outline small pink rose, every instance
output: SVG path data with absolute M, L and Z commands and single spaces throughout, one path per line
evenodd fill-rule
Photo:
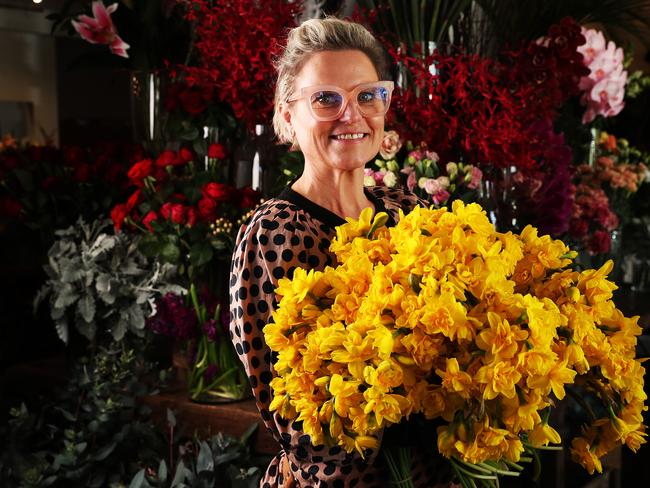
M 400 141 L 399 134 L 395 131 L 391 130 L 386 132 L 383 139 L 380 147 L 379 152 L 382 158 L 386 160 L 390 160 L 394 158 L 397 153 L 398 153 L 402 146 L 402 142 Z

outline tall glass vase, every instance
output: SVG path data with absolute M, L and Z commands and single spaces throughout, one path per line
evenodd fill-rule
M 490 167 L 484 171 L 484 177 L 481 183 L 479 195 L 480 202 L 497 231 L 502 232 L 514 231 L 518 229 L 518 219 L 517 204 L 515 196 L 515 181 L 516 167 L 511 166 L 503 168 Z
M 162 75 L 154 71 L 133 71 L 130 76 L 130 89 L 131 121 L 134 141 L 139 142 L 150 152 L 159 152 L 165 147 L 164 134 L 164 111 L 162 107 Z

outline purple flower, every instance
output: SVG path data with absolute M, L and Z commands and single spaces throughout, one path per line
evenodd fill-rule
M 213 319 L 209 319 L 211 320 L 206 321 L 203 326 L 203 330 L 204 334 L 206 334 L 208 341 L 212 342 L 216 342 L 218 340 L 219 334 L 217 326 L 217 322 Z
M 211 382 L 214 377 L 219 373 L 219 369 L 217 365 L 211 364 L 209 364 L 204 373 L 204 378 L 207 383 Z
M 197 319 L 194 310 L 186 306 L 183 297 L 171 293 L 169 293 L 157 301 L 157 310 L 155 315 L 147 319 L 147 327 L 157 333 L 169 336 L 179 341 L 184 341 L 196 336 L 197 332 Z

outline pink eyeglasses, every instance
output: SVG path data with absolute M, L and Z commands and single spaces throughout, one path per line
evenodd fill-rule
M 286 101 L 289 103 L 303 99 L 307 100 L 311 114 L 317 121 L 330 121 L 338 119 L 343 113 L 348 104 L 350 99 L 354 100 L 361 114 L 366 117 L 384 116 L 389 108 L 394 85 L 393 81 L 377 81 L 379 82 L 366 83 L 356 86 L 351 92 L 332 85 L 317 85 L 303 88 L 299 90 L 300 95 Z

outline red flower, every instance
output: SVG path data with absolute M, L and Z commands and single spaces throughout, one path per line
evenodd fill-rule
M 195 208 L 191 207 L 187 209 L 187 225 L 192 228 L 195 224 L 197 220 L 197 212 Z
M 59 186 L 60 181 L 56 176 L 50 175 L 42 180 L 41 184 L 41 188 L 45 191 L 50 191 L 55 190 L 57 186 Z
M 126 207 L 129 212 L 139 204 L 141 197 L 141 191 L 142 190 L 138 189 L 128 198 L 126 205 Z
M 198 203 L 198 209 L 199 215 L 203 221 L 210 221 L 215 219 L 216 215 L 217 204 L 214 199 L 208 198 L 202 198 Z
M 82 163 L 75 167 L 73 174 L 73 180 L 77 182 L 84 182 L 88 181 L 90 174 L 90 167 L 88 164 Z
M 63 154 L 63 162 L 65 166 L 76 166 L 83 163 L 86 158 L 85 153 L 80 147 L 76 146 L 70 146 L 62 148 Z
M 186 163 L 180 158 L 179 158 L 175 152 L 170 150 L 165 150 L 157 158 L 155 163 L 157 167 L 161 167 L 181 165 Z
M 596 230 L 593 235 L 589 241 L 588 247 L 591 254 L 599 254 L 608 253 L 611 248 L 611 238 L 609 233 L 603 230 Z
M 158 220 L 158 216 L 156 212 L 152 210 L 151 210 L 144 216 L 142 220 L 142 224 L 151 232 L 153 232 L 153 228 L 151 224 L 153 222 Z
M 184 223 L 185 219 L 186 208 L 181 204 L 167 202 L 161 207 L 160 212 L 162 216 L 165 220 L 171 220 L 173 223 L 180 224 Z
M 196 86 L 188 87 L 180 93 L 179 98 L 184 110 L 191 115 L 197 115 L 205 111 L 212 96 L 212 90 L 209 88 L 203 88 Z
M 210 182 L 203 186 L 202 191 L 204 198 L 211 198 L 219 202 L 228 200 L 230 196 L 232 191 L 231 187 L 225 184 L 213 182 Z
M 193 152 L 189 149 L 182 147 L 179 151 L 178 155 L 179 159 L 185 163 L 189 162 L 194 160 L 194 156 Z
M 111 218 L 113 222 L 116 231 L 120 232 L 122 226 L 129 212 L 126 205 L 122 204 L 117 204 L 111 211 Z
M 140 184 L 144 179 L 152 174 L 153 166 L 151 159 L 146 159 L 136 163 L 129 169 L 128 174 L 129 179 L 135 184 Z
M 224 159 L 226 156 L 225 150 L 223 145 L 218 143 L 213 143 L 209 145 L 208 152 L 207 154 L 209 158 L 220 159 Z
M 261 193 L 255 190 L 250 187 L 246 187 L 239 191 L 239 204 L 240 208 L 244 209 L 253 207 L 259 203 L 261 199 Z
M 19 216 L 22 210 L 22 204 L 12 196 L 6 195 L 0 199 L 0 215 L 10 218 L 15 218 Z

